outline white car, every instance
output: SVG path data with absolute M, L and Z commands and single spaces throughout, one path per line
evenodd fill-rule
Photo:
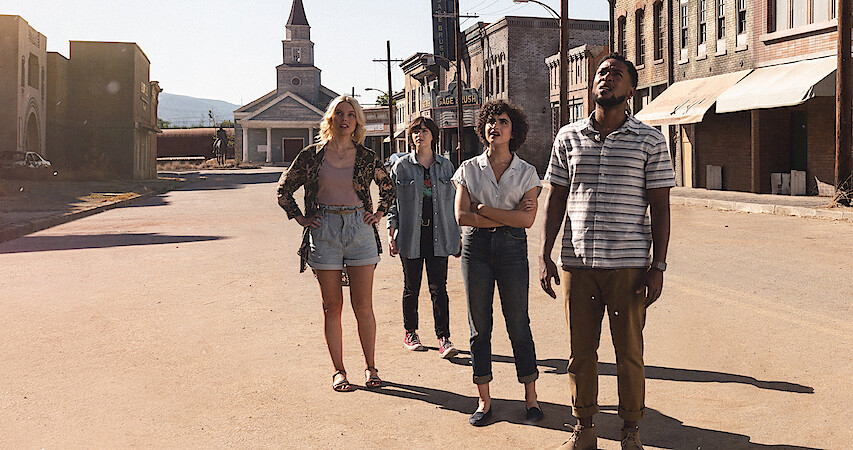
M 45 177 L 49 176 L 52 172 L 52 167 L 50 161 L 46 160 L 36 152 L 10 151 L 0 152 L 0 169 L 14 174 L 27 175 L 33 175 Z

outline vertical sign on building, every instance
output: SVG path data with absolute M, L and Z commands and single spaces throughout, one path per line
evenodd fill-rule
M 432 5 L 433 27 L 434 54 L 446 59 L 440 59 L 437 63 L 447 68 L 449 64 L 447 60 L 455 60 L 455 48 L 453 15 L 455 13 L 453 0 L 431 0 Z

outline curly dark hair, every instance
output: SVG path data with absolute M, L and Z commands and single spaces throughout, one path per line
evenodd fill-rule
M 478 137 L 483 144 L 488 146 L 489 144 L 486 138 L 485 127 L 488 121 L 494 116 L 506 113 L 510 119 L 512 127 L 512 136 L 509 143 L 510 151 L 515 152 L 525 142 L 529 128 L 526 115 L 521 107 L 513 103 L 500 99 L 490 101 L 482 105 L 480 109 L 476 124 L 476 132 Z

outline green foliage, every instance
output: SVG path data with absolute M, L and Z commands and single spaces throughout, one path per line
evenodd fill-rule
M 384 94 L 379 95 L 376 100 L 376 105 L 379 106 L 388 106 L 388 97 L 387 93 L 382 93 Z M 397 104 L 395 103 L 392 98 L 392 104 Z
M 161 129 L 172 128 L 172 122 L 168 121 L 158 118 L 157 121 L 157 128 Z

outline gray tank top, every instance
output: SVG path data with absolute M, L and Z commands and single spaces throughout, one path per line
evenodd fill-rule
M 354 166 L 339 168 L 333 166 L 324 160 L 319 172 L 317 202 L 325 205 L 346 206 L 359 206 L 363 203 L 355 191 L 353 184 L 353 174 Z

